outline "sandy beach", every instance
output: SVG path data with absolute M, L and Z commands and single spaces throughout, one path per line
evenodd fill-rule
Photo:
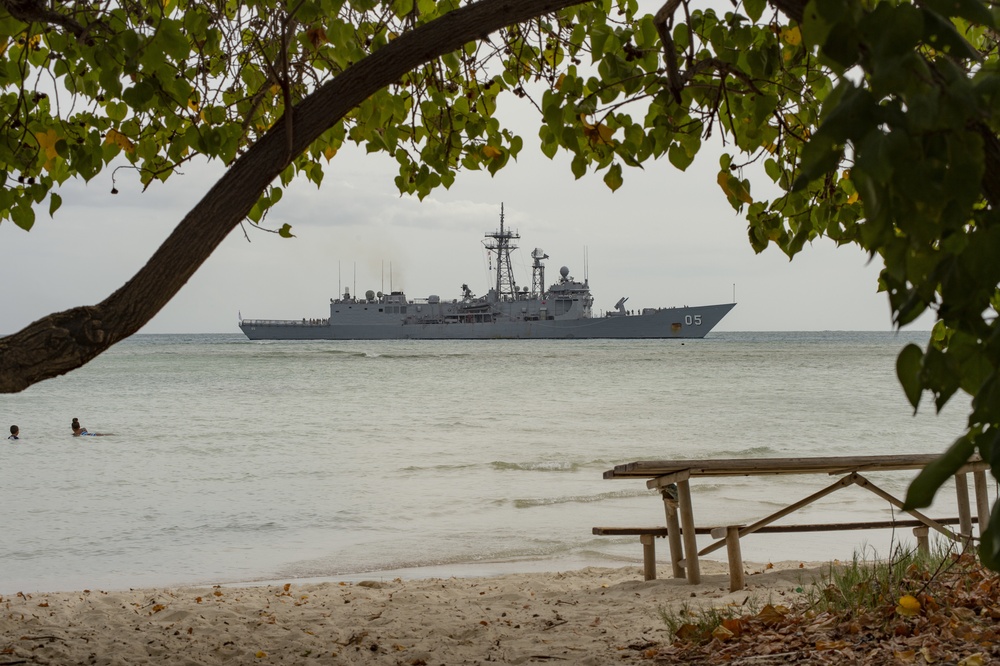
M 0 663 L 77 664 L 401 664 L 412 665 L 567 662 L 577 664 L 605 664 L 647 657 L 672 641 L 660 611 L 761 601 L 788 604 L 799 594 L 795 590 L 823 576 L 820 564 L 791 562 L 747 566 L 747 589 L 730 594 L 724 563 L 703 561 L 703 582 L 695 587 L 678 578 L 643 582 L 640 567 L 590 568 L 566 572 L 514 574 L 485 578 L 379 579 L 355 582 L 285 583 L 237 587 L 227 586 L 4 595 L 0 608 Z

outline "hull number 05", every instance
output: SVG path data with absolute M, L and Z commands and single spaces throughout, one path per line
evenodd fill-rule
M 700 326 L 702 323 L 702 319 L 701 315 L 685 315 L 685 325 L 693 325 Z

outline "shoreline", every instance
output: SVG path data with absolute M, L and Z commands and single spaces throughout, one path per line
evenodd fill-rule
M 329 579 L 322 582 L 288 581 L 248 585 L 147 588 L 113 592 L 94 590 L 52 593 L 3 595 L 0 629 L 7 658 L 64 663 L 147 663 L 157 658 L 184 664 L 260 663 L 373 664 L 451 664 L 490 661 L 515 664 L 551 660 L 594 665 L 618 661 L 672 641 L 660 611 L 680 612 L 687 608 L 793 603 L 813 581 L 821 580 L 827 564 L 789 561 L 764 565 L 747 563 L 746 589 L 730 594 L 725 563 L 705 560 L 702 583 L 692 587 L 683 579 L 642 580 L 641 565 L 613 568 L 595 567 L 553 572 L 509 573 L 486 577 L 382 578 L 376 575 L 354 582 Z M 660 566 L 659 575 L 669 575 L 669 568 Z

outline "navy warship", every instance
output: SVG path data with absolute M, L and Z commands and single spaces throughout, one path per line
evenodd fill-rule
M 544 260 L 549 258 L 539 247 L 532 251 L 532 286 L 517 287 L 513 275 L 510 255 L 521 236 L 505 227 L 502 206 L 499 230 L 485 235 L 484 244 L 496 266 L 495 282 L 484 296 L 476 297 L 467 285 L 463 284 L 460 297 L 448 300 L 436 295 L 411 300 L 400 290 L 386 294 L 369 290 L 362 298 L 353 297 L 347 289 L 340 298 L 330 300 L 329 318 L 290 320 L 240 319 L 239 327 L 250 340 L 386 340 L 409 339 L 612 339 L 703 338 L 734 307 L 736 303 L 627 310 L 625 296 L 605 316 L 594 316 L 592 312 L 593 299 L 587 277 L 581 283 L 563 266 L 558 280 L 546 289 Z

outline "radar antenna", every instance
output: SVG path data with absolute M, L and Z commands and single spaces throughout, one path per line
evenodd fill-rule
M 540 248 L 535 248 L 531 255 L 533 259 L 532 272 L 532 298 L 541 298 L 544 294 L 545 289 L 544 272 L 544 265 L 541 261 L 550 257 Z
M 513 278 L 510 254 L 512 250 L 517 249 L 517 245 L 511 242 L 520 238 L 519 234 L 505 229 L 503 204 L 501 204 L 500 229 L 485 236 L 493 241 L 484 241 L 484 245 L 490 252 L 490 257 L 496 256 L 496 277 L 495 288 L 498 300 L 515 300 L 517 288 Z

